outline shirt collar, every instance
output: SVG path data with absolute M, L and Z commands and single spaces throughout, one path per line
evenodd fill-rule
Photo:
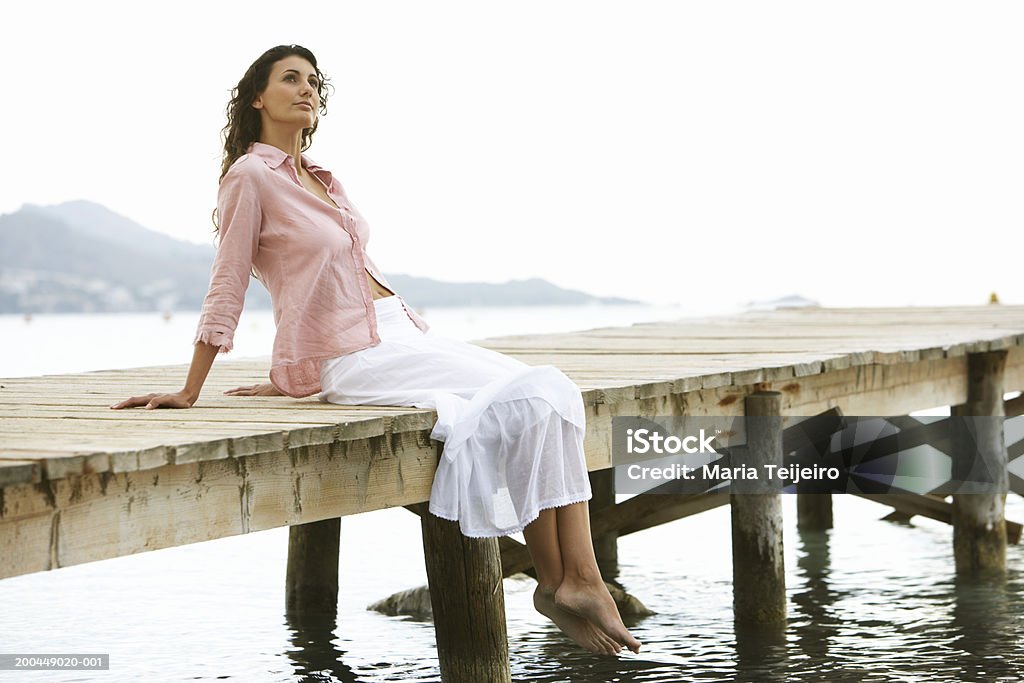
M 249 146 L 248 153 L 255 155 L 264 161 L 270 168 L 275 169 L 281 165 L 285 160 L 289 160 L 293 157 L 275 146 L 257 141 L 253 141 Z M 309 171 L 318 175 L 328 188 L 331 188 L 332 173 L 319 165 L 305 154 L 300 154 L 303 166 Z

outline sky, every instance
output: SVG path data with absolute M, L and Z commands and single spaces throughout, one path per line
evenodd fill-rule
M 269 46 L 296 43 L 311 49 L 334 88 L 308 156 L 334 173 L 371 227 L 370 254 L 383 270 L 459 282 L 543 278 L 563 287 L 704 311 L 797 294 L 829 306 L 982 305 L 994 291 L 1004 303 L 1024 304 L 1024 125 L 1024 4 L 1011 2 L 624 2 L 388 2 L 178 2 L 156 11 L 146 4 L 97 1 L 5 4 L 0 22 L 0 59 L 6 79 L 1 98 L 5 159 L 0 166 L 0 215 L 24 205 L 91 199 L 160 233 L 211 245 L 225 103 L 244 70 Z

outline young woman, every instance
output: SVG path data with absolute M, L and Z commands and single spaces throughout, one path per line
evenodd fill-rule
M 189 408 L 195 404 L 216 354 L 230 351 L 251 271 L 270 291 L 277 325 L 269 383 L 228 390 L 229 395 L 286 395 L 298 398 L 318 394 L 321 401 L 347 405 L 387 405 L 431 408 L 439 415 L 431 437 L 445 443 L 432 487 L 429 508 L 434 515 L 459 522 L 462 534 L 484 538 L 523 531 L 538 577 L 534 605 L 572 639 L 594 653 L 615 654 L 625 647 L 637 652 L 641 644 L 627 631 L 599 572 L 591 540 L 587 501 L 591 495 L 584 454 L 585 413 L 579 388 L 554 366 L 534 366 L 466 342 L 436 335 L 392 288 L 366 252 L 368 226 L 331 173 L 304 155 L 318 126 L 318 114 L 326 114 L 327 84 L 314 55 L 302 46 L 272 47 L 251 65 L 234 90 L 224 134 L 225 145 L 218 198 L 219 244 L 194 343 L 195 351 L 184 389 L 176 393 L 132 397 L 111 408 Z

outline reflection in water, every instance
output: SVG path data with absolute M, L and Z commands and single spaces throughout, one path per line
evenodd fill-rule
M 788 680 L 788 675 L 786 638 L 784 629 L 756 629 L 751 627 L 734 624 L 736 640 L 736 675 L 731 680 L 765 682 Z
M 830 640 L 842 623 L 831 608 L 841 596 L 831 585 L 829 580 L 831 568 L 830 540 L 831 530 L 798 530 L 800 544 L 797 568 L 802 581 L 791 595 L 792 602 L 796 609 L 796 614 L 790 614 L 790 621 L 795 627 L 796 645 L 803 654 L 814 659 L 827 660 Z
M 646 660 L 643 655 L 618 657 L 592 654 L 583 651 L 560 635 L 548 630 L 547 634 L 538 634 L 526 658 L 514 652 L 512 657 L 513 681 L 531 682 L 582 681 L 586 682 L 609 681 L 651 681 L 664 680 L 665 663 Z
M 295 663 L 295 674 L 302 676 L 301 680 L 346 683 L 356 683 L 361 680 L 352 670 L 341 661 L 343 652 L 334 645 L 337 622 L 335 614 L 298 614 L 294 613 L 286 613 L 286 623 L 289 628 L 292 648 L 288 649 L 285 654 Z
M 795 499 L 785 496 L 786 576 L 789 615 L 785 641 L 755 633 L 737 633 L 733 626 L 729 510 L 722 508 L 620 539 L 621 582 L 657 614 L 628 624 L 645 645 L 640 654 L 603 658 L 582 651 L 532 608 L 533 579 L 509 578 L 504 582 L 513 681 L 525 683 L 605 683 L 612 681 L 675 683 L 682 681 L 918 682 L 1019 681 L 1024 670 L 1024 546 L 1007 548 L 1009 571 L 1003 581 L 978 582 L 955 578 L 950 527 L 916 517 L 900 525 L 878 521 L 885 509 L 844 494 L 834 496 L 837 527 L 826 532 L 800 532 L 796 527 Z M 24 651 L 43 642 L 73 653 L 82 633 L 110 648 L 120 672 L 76 672 L 75 682 L 99 683 L 116 680 L 265 681 L 272 683 L 305 681 L 435 683 L 439 680 L 433 624 L 385 616 L 365 609 L 369 599 L 422 582 L 422 575 L 410 571 L 385 584 L 380 574 L 402 572 L 409 564 L 410 548 L 419 544 L 419 523 L 382 526 L 372 515 L 352 517 L 351 529 L 365 522 L 365 545 L 388 559 L 373 565 L 376 555 L 343 555 L 338 614 L 325 617 L 281 613 L 287 534 L 251 534 L 205 548 L 205 544 L 123 558 L 125 565 L 95 563 L 0 581 L 0 630 L 6 646 Z M 107 620 L 91 606 L 120 601 L 138 605 L 139 620 L 123 613 Z M 161 592 L 168 574 L 190 589 L 171 602 Z M 1007 498 L 1007 518 L 1024 521 L 1024 504 L 1015 496 Z M 25 680 L 11 672 L 0 672 L 0 682 Z M 167 646 L 166 633 L 180 627 L 183 634 Z M 209 566 L 235 568 L 211 574 Z M 88 603 L 68 597 L 91 595 Z M 393 543 L 378 544 L 385 532 Z
M 805 532 L 792 525 L 789 532 L 797 541 L 795 562 L 787 567 L 789 617 L 786 632 L 740 629 L 732 621 L 727 591 L 705 583 L 714 590 L 701 594 L 683 588 L 688 580 L 672 570 L 660 578 L 680 584 L 676 609 L 662 603 L 658 615 L 644 620 L 642 628 L 661 637 L 644 640 L 662 655 L 643 661 L 645 654 L 616 661 L 591 659 L 550 643 L 513 659 L 514 680 L 552 683 L 571 680 L 586 683 L 605 681 L 784 681 L 797 680 L 860 683 L 864 681 L 1018 681 L 1024 662 L 1020 644 L 1024 642 L 1024 575 L 1011 571 L 1005 581 L 959 579 L 955 576 L 948 533 L 930 536 L 912 523 L 871 527 L 875 536 L 859 534 L 858 527 Z M 1010 547 L 1009 565 L 1020 555 L 1019 547 Z M 537 656 L 534 666 L 523 665 L 523 657 Z M 637 585 L 634 592 L 644 596 L 645 588 Z M 850 570 L 857 563 L 863 571 Z
M 963 652 L 958 659 L 960 680 L 993 680 L 992 675 L 997 670 L 1013 670 L 1014 662 L 1007 659 L 1007 655 L 1018 656 L 1021 642 L 1021 607 L 1019 597 L 1010 594 L 1005 580 L 955 577 L 952 586 L 953 604 L 951 626 L 952 645 Z

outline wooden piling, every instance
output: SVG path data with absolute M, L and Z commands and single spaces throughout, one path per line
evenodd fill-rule
M 834 433 L 841 428 L 844 423 L 842 412 L 838 407 L 833 407 L 828 410 L 788 428 L 783 432 L 784 452 L 789 453 L 792 448 L 800 448 L 806 453 L 814 452 L 821 455 L 827 452 Z M 802 531 L 819 531 L 833 528 L 833 516 L 831 487 L 822 481 L 804 480 L 797 485 L 797 505 L 798 529 Z
M 832 493 L 801 493 L 798 486 L 797 501 L 798 529 L 807 531 L 830 530 L 833 526 Z
M 304 616 L 337 615 L 340 522 L 340 518 L 332 518 L 314 522 L 290 526 L 286 580 L 286 612 L 296 617 Z
M 731 493 L 734 613 L 737 626 L 785 628 L 786 602 L 783 549 L 781 494 L 773 489 L 771 482 L 765 480 L 766 471 L 763 466 L 769 464 L 782 465 L 782 447 L 781 392 L 761 391 L 748 396 L 745 401 L 747 444 L 733 460 L 732 465 L 749 465 L 755 468 L 760 478 L 757 482 L 745 481 L 738 487 L 740 491 L 763 491 Z
M 618 530 L 613 528 L 600 533 L 594 533 L 593 542 L 597 563 L 603 579 L 609 581 L 617 578 L 619 573 L 617 548 Z M 616 507 L 614 468 L 590 472 L 590 481 L 593 494 L 589 507 L 591 518 L 607 509 Z
M 445 683 L 511 682 L 511 674 L 509 662 L 500 552 L 497 538 L 470 538 L 461 534 L 458 524 L 424 511 L 421 518 L 425 559 L 441 675 Z
M 953 540 L 956 571 L 958 575 L 972 575 L 1005 572 L 1007 536 L 1005 517 L 1005 501 L 1007 486 L 1007 456 L 1002 419 L 1005 415 L 1003 396 L 1003 381 L 1007 350 L 968 354 L 968 387 L 966 403 L 951 408 L 952 417 L 980 417 L 988 419 L 971 420 L 970 430 L 963 420 L 953 422 L 953 480 L 971 488 L 970 480 L 981 478 L 986 482 L 972 487 L 987 491 L 978 493 L 955 493 L 952 497 Z

